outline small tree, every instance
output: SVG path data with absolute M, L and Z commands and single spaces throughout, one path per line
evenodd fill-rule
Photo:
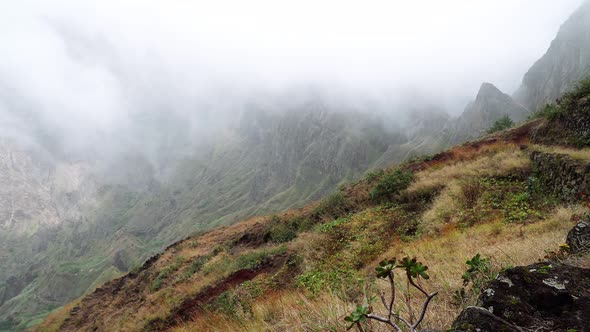
M 387 312 L 386 316 L 382 316 L 372 313 L 372 308 L 368 302 L 358 305 L 351 315 L 345 317 L 345 320 L 351 324 L 348 328 L 349 330 L 355 326 L 362 332 L 364 331 L 362 324 L 368 320 L 374 320 L 386 324 L 398 332 L 403 332 L 401 325 L 407 327 L 411 332 L 415 332 L 423 320 L 431 301 L 438 292 L 429 293 L 417 282 L 420 277 L 424 279 L 430 279 L 427 273 L 428 267 L 419 262 L 414 258 L 407 257 L 397 262 L 395 258 L 381 261 L 376 269 L 377 277 L 381 279 L 387 279 L 390 285 L 391 293 L 388 302 L 383 291 L 380 295 L 380 299 Z M 394 270 L 403 270 L 407 279 L 408 287 L 406 299 L 406 304 L 408 308 L 409 317 L 403 318 L 395 311 L 396 289 L 394 281 L 395 277 Z M 417 320 L 413 313 L 409 294 L 410 286 L 416 289 L 426 297 Z
M 514 124 L 514 123 L 510 118 L 508 115 L 504 115 L 504 116 L 494 122 L 494 124 L 488 129 L 488 133 L 493 133 L 499 131 L 500 131 L 511 128 Z

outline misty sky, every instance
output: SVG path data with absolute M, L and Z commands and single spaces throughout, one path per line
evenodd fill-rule
M 112 128 L 127 120 L 128 114 L 146 109 L 164 109 L 177 112 L 194 112 L 204 115 L 201 121 L 209 121 L 220 111 L 230 112 L 235 105 L 227 100 L 240 100 L 262 92 L 271 94 L 295 86 L 319 86 L 332 93 L 373 98 L 394 99 L 407 94 L 430 96 L 456 111 L 470 98 L 474 97 L 482 81 L 490 81 L 509 94 L 517 88 L 525 71 L 545 52 L 560 26 L 582 1 L 578 0 L 509 0 L 477 1 L 473 0 L 387 1 L 300 0 L 296 1 L 259 0 L 239 1 L 145 1 L 80 1 L 74 0 L 34 1 L 20 0 L 0 2 L 0 110 L 33 109 L 41 118 L 68 128 L 77 127 L 84 131 L 93 126 Z

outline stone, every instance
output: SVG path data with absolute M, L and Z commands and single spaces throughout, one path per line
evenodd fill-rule
M 522 330 L 505 320 L 492 314 L 489 310 L 481 307 L 471 306 L 464 309 L 454 322 L 451 330 L 457 332 L 461 331 L 462 332 L 496 331 L 517 332 Z
M 590 331 L 590 269 L 582 268 L 554 262 L 541 262 L 535 264 L 509 269 L 503 272 L 485 288 L 479 299 L 478 307 L 467 307 L 456 319 L 451 330 L 458 331 L 531 331 L 545 332 L 556 331 Z
M 569 231 L 566 241 L 570 249 L 571 253 L 576 254 L 581 254 L 590 253 L 590 222 L 587 217 L 586 219 L 579 222 L 573 229 Z

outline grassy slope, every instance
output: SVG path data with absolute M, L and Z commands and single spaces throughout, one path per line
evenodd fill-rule
M 580 207 L 565 206 L 526 185 L 531 171 L 527 152 L 519 147 L 526 139 L 521 134 L 501 136 L 495 138 L 468 144 L 437 156 L 434 160 L 407 164 L 402 167 L 414 170 L 415 180 L 410 186 L 391 199 L 378 203 L 370 200 L 369 192 L 385 176 L 379 173 L 373 174 L 323 201 L 276 217 L 257 218 L 186 240 L 170 248 L 151 265 L 135 273 L 115 290 L 107 284 L 105 293 L 88 296 L 63 328 L 68 331 L 90 329 L 89 321 L 80 312 L 90 313 L 94 305 L 100 304 L 101 309 L 91 314 L 99 317 L 99 329 L 129 331 L 165 327 L 181 331 L 202 330 L 292 330 L 345 329 L 342 318 L 367 291 L 384 287 L 374 279 L 373 266 L 383 257 L 417 255 L 430 266 L 433 277 L 426 287 L 441 290 L 427 319 L 428 327 L 447 327 L 462 306 L 453 304 L 453 293 L 461 287 L 464 261 L 477 253 L 492 257 L 494 271 L 510 266 L 530 263 L 544 256 L 544 250 L 556 249 L 572 225 L 570 218 L 581 211 Z M 39 329 L 43 331 L 59 326 L 68 313 L 66 309 L 52 315 Z M 232 278 L 244 271 L 255 271 L 248 278 L 234 284 Z M 194 302 L 191 310 L 179 310 L 188 299 Z M 463 305 L 473 303 L 475 295 L 471 294 Z M 290 238 L 297 233 L 297 237 L 285 243 L 275 243 Z M 221 290 L 211 296 L 211 288 Z
M 79 303 L 51 315 L 37 330 L 44 331 L 62 330 L 69 331 L 97 330 L 108 331 L 173 330 L 180 331 L 345 330 L 343 318 L 362 297 L 374 294 L 386 286 L 376 280 L 373 268 L 380 259 L 416 255 L 430 267 L 432 277 L 424 286 L 441 291 L 426 319 L 425 326 L 438 329 L 448 327 L 461 308 L 474 302 L 479 290 L 467 288 L 466 298 L 459 302 L 455 296 L 462 283 L 461 276 L 466 268 L 464 261 L 478 253 L 491 258 L 492 269 L 488 277 L 506 267 L 532 263 L 544 257 L 547 251 L 557 250 L 578 216 L 587 211 L 582 205 L 569 206 L 536 187 L 528 153 L 534 149 L 568 154 L 585 163 L 589 151 L 532 145 L 527 150 L 520 147 L 528 143 L 529 133 L 550 125 L 554 119 L 534 121 L 512 130 L 457 147 L 427 159 L 399 166 L 402 170 L 413 172 L 413 183 L 385 199 L 371 200 L 371 191 L 393 173 L 394 169 L 368 174 L 365 179 L 344 188 L 330 197 L 301 209 L 288 211 L 278 216 L 255 218 L 179 242 L 124 278 L 108 283 Z M 588 264 L 588 257 L 577 264 Z M 407 309 L 400 305 L 399 309 L 402 313 Z

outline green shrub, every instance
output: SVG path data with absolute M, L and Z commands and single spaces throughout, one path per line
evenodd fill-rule
M 367 184 L 371 184 L 372 183 L 382 176 L 384 173 L 384 171 L 382 170 L 372 170 L 368 172 L 367 172 L 364 178 L 364 180 Z
M 585 97 L 589 95 L 590 95 L 590 77 L 588 77 L 578 82 L 572 90 L 564 95 L 563 99 L 577 99 Z
M 466 261 L 468 268 L 465 272 L 462 277 L 464 286 L 469 285 L 467 284 L 472 283 L 477 286 L 481 286 L 483 284 L 482 279 L 485 279 L 486 275 L 490 272 L 491 268 L 490 258 L 482 258 L 478 252 L 472 259 Z
M 283 220 L 277 216 L 273 216 L 271 221 L 269 224 L 268 235 L 268 241 L 275 243 L 281 243 L 288 242 L 292 240 L 297 237 L 297 232 L 299 224 L 295 222 L 291 222 L 294 220 Z
M 352 293 L 355 297 L 359 294 L 357 290 L 363 279 L 356 270 L 352 266 L 345 262 L 337 262 L 339 263 L 325 265 L 318 269 L 304 273 L 296 277 L 296 282 L 299 287 L 305 289 L 315 296 L 324 291 L 330 290 L 336 293 L 339 297 L 348 299 Z
M 562 108 L 555 104 L 546 104 L 545 106 L 538 111 L 534 113 L 532 117 L 530 118 L 546 118 L 551 120 L 556 119 L 561 113 L 562 115 Z
M 500 119 L 496 120 L 492 126 L 488 129 L 487 133 L 492 133 L 504 130 L 511 128 L 514 124 L 514 123 L 510 118 L 508 115 L 503 115 Z
M 456 291 L 454 297 L 457 305 L 463 305 L 467 303 L 475 297 L 477 297 L 481 292 L 484 286 L 494 279 L 491 262 L 489 258 L 484 258 L 478 253 L 470 259 L 466 261 L 467 269 L 462 276 L 463 286 L 460 290 Z M 470 285 L 472 286 L 469 288 L 465 288 Z
M 338 217 L 346 213 L 349 208 L 349 205 L 345 197 L 340 191 L 336 193 L 331 195 L 321 201 L 312 212 L 313 215 L 318 216 L 326 216 L 334 218 Z
M 399 170 L 384 175 L 370 193 L 371 199 L 376 202 L 380 202 L 386 200 L 390 200 L 403 189 L 407 188 L 413 179 L 413 173 L 411 172 Z

